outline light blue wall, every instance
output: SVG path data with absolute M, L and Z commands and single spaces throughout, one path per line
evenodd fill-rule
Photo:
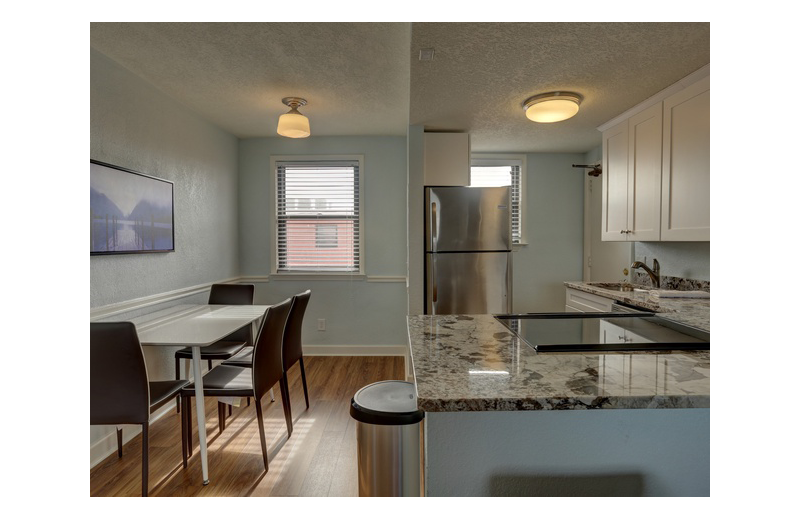
M 270 275 L 270 259 L 274 246 L 273 230 L 269 229 L 270 213 L 274 211 L 274 187 L 270 181 L 270 155 L 364 155 L 362 178 L 364 223 L 364 262 L 367 280 L 320 281 L 316 280 L 287 281 L 273 278 L 267 283 L 258 283 L 256 299 L 266 303 L 275 302 L 308 288 L 312 290 L 303 333 L 304 343 L 315 345 L 406 345 L 406 287 L 404 282 L 373 282 L 369 277 L 381 276 L 406 277 L 406 137 L 313 137 L 297 140 L 276 137 L 241 140 L 239 150 L 240 178 L 240 203 L 239 226 L 241 236 L 240 263 L 242 276 L 255 278 Z M 326 320 L 326 332 L 318 332 L 315 325 L 320 317 Z
M 582 279 L 583 234 L 583 170 L 572 168 L 572 164 L 580 163 L 584 158 L 583 154 L 557 154 L 533 153 L 526 155 L 526 214 L 525 218 L 527 245 L 516 250 L 513 257 L 513 312 L 518 313 L 552 311 L 562 311 L 565 304 L 564 281 Z

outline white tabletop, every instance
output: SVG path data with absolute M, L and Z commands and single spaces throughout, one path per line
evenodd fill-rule
M 136 326 L 140 342 L 144 345 L 177 346 L 208 346 L 263 316 L 269 306 L 265 305 L 179 305 L 169 309 L 165 312 L 158 312 L 142 316 L 131 320 Z

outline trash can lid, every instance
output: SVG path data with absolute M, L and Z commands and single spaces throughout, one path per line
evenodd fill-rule
M 424 412 L 417 409 L 415 388 L 412 382 L 391 380 L 374 383 L 366 386 L 357 391 L 351 401 L 350 415 L 358 421 L 371 424 L 398 425 L 412 424 L 420 422 L 424 417 Z

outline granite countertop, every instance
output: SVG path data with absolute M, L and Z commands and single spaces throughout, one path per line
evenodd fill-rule
M 564 282 L 564 286 L 609 298 L 621 303 L 627 303 L 648 309 L 655 312 L 661 317 L 705 330 L 710 332 L 710 298 L 703 299 L 697 298 L 668 298 L 662 297 L 655 300 L 652 296 L 649 287 L 634 285 L 635 288 L 647 289 L 640 291 L 619 291 L 588 284 L 584 282 Z
M 515 336 L 491 315 L 422 315 L 407 317 L 413 371 L 418 397 L 418 407 L 426 412 L 469 411 L 608 409 L 705 408 L 710 407 L 710 351 L 566 353 L 539 353 Z

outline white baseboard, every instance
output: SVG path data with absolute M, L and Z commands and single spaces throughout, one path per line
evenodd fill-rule
M 303 354 L 307 356 L 403 356 L 406 376 L 406 380 L 411 380 L 411 361 L 408 345 L 311 345 L 303 344 Z

